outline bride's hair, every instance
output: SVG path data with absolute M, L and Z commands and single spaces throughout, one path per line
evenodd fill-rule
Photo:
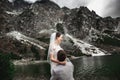
M 57 32 L 56 35 L 56 39 L 62 35 L 61 33 Z

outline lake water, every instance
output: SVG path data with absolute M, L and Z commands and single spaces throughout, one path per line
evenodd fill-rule
M 72 60 L 72 62 L 74 66 L 74 76 L 75 80 L 120 80 L 120 55 L 108 55 L 110 56 L 105 56 L 89 57 L 84 57 L 86 56 L 81 57 L 78 59 Z M 49 80 L 50 78 L 50 66 L 49 64 L 45 62 L 43 62 L 39 63 L 26 65 L 16 65 L 15 67 L 16 71 L 15 75 L 14 80 Z

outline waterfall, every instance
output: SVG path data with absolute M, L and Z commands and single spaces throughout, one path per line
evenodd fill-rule
M 39 45 L 39 41 L 36 40 L 32 38 L 26 36 L 16 31 L 13 31 L 8 33 L 5 35 L 12 37 L 16 39 L 22 43 L 27 44 L 31 44 L 40 48 L 41 49 L 45 50 L 45 48 Z
M 114 31 L 119 34 L 120 34 L 120 23 L 119 21 L 117 28 L 116 26 Z
M 100 56 L 105 55 L 106 52 L 102 50 L 101 50 L 98 48 L 94 46 L 84 42 L 84 41 L 74 38 L 70 35 L 68 34 L 64 34 L 74 42 L 74 46 L 76 46 L 80 49 L 83 54 L 95 56 Z

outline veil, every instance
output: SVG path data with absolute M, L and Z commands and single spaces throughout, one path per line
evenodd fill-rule
M 48 50 L 47 61 L 50 62 L 50 53 L 51 43 L 55 42 L 56 33 L 52 33 L 50 39 L 49 47 Z

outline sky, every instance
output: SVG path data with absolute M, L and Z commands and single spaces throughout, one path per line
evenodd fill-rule
M 57 4 L 61 7 L 64 7 L 65 6 L 71 9 L 75 8 L 79 8 L 81 6 L 85 6 L 89 8 L 90 10 L 94 10 L 99 16 L 104 17 L 111 16 L 115 18 L 116 17 L 120 17 L 120 0 L 49 0 L 55 2 Z M 29 2 L 29 3 L 33 3 L 38 0 L 23 0 Z M 8 0 L 12 2 L 14 0 Z
M 65 6 L 71 9 L 76 8 L 76 7 L 79 8 L 81 6 L 85 6 L 89 8 L 90 10 L 94 10 L 99 16 L 104 17 L 111 16 L 115 18 L 116 17 L 120 17 L 120 0 L 50 0 L 57 3 L 60 7 L 64 7 Z

